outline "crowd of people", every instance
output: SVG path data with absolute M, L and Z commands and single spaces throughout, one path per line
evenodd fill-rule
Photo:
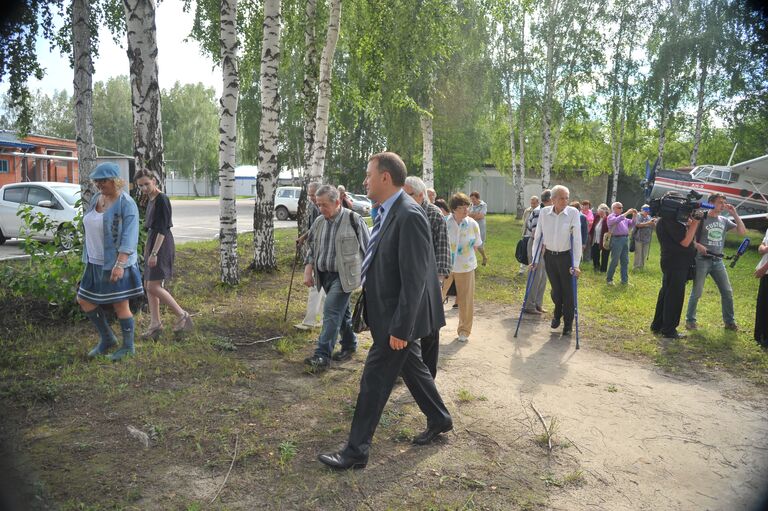
M 318 455 L 320 462 L 337 469 L 365 467 L 373 435 L 394 384 L 400 375 L 427 420 L 427 428 L 412 441 L 419 445 L 428 444 L 454 426 L 435 384 L 438 367 L 440 329 L 445 325 L 444 304 L 453 289 L 458 310 L 457 342 L 466 343 L 472 334 L 476 269 L 490 260 L 485 250 L 487 205 L 478 192 L 453 194 L 447 201 L 439 198 L 419 177 L 409 176 L 399 155 L 384 151 L 369 158 L 364 185 L 372 203 L 373 228 L 346 203 L 344 188 L 314 182 L 308 186 L 309 230 L 296 241 L 305 247 L 303 283 L 308 287 L 306 315 L 296 328 L 306 330 L 321 326 L 313 353 L 304 360 L 310 372 L 317 373 L 353 358 L 357 350 L 357 333 L 368 328 L 374 341 L 365 362 L 348 441 L 342 450 Z M 736 331 L 732 290 L 723 261 L 725 233 L 733 229 L 743 236 L 745 225 L 721 193 L 710 196 L 711 209 L 704 218 L 690 218 L 684 223 L 673 217 L 652 217 L 649 205 L 625 210 L 622 203 L 600 204 L 593 210 L 590 200 L 570 201 L 570 189 L 560 184 L 533 197 L 523 215 L 520 275 L 529 272 L 522 313 L 544 315 L 544 294 L 548 281 L 553 305 L 551 328 L 562 328 L 563 337 L 571 334 L 576 312 L 574 286 L 582 271 L 581 262 L 591 262 L 595 272 L 605 273 L 606 285 L 613 285 L 617 268 L 622 286 L 629 283 L 629 252 L 634 252 L 634 270 L 641 271 L 647 262 L 654 231 L 660 245 L 662 281 L 650 330 L 670 340 L 686 336 L 678 330 L 688 276 L 694 280 L 685 320 L 687 330 L 698 329 L 696 311 L 707 276 L 712 276 L 720 292 L 724 327 Z M 105 355 L 119 343 L 107 320 L 105 307 L 114 309 L 122 334 L 122 346 L 109 356 L 114 362 L 134 353 L 134 323 L 129 300 L 147 294 L 151 321 L 142 339 L 157 339 L 163 331 L 159 304 L 164 304 L 176 315 L 175 333 L 192 329 L 192 319 L 163 285 L 173 274 L 174 249 L 170 200 L 159 190 L 157 175 L 143 169 L 137 173 L 136 184 L 148 200 L 144 227 L 147 231 L 143 273 L 138 266 L 139 213 L 137 205 L 125 190 L 116 165 L 103 162 L 90 176 L 100 192 L 93 197 L 84 217 L 85 234 L 83 260 L 87 264 L 76 297 L 101 338 L 88 356 Z M 760 280 L 756 311 L 755 340 L 768 348 L 768 231 L 758 250 L 762 258 L 753 275 Z M 352 313 L 352 292 L 363 288 Z

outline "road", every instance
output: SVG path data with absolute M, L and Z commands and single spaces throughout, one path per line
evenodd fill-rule
M 172 200 L 173 216 L 173 233 L 176 244 L 192 241 L 211 240 L 218 236 L 219 228 L 219 202 L 215 199 L 209 200 Z M 241 199 L 237 201 L 238 224 L 238 232 L 252 231 L 254 207 L 254 201 L 250 199 Z M 0 246 L 0 260 L 16 258 L 24 255 L 23 244 L 20 240 L 13 239 Z M 281 221 L 275 220 L 275 228 L 295 228 L 295 221 Z

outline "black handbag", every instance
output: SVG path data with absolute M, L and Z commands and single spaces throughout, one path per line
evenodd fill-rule
M 355 333 L 360 333 L 369 330 L 369 327 L 366 320 L 365 301 L 365 293 L 364 291 L 359 294 L 354 307 L 352 315 L 352 328 Z
M 528 238 L 524 237 L 517 242 L 515 253 L 515 257 L 518 262 L 525 265 L 529 264 L 527 250 L 528 242 Z

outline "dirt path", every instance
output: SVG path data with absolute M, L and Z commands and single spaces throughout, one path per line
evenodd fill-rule
M 613 357 L 590 348 L 589 336 L 582 335 L 582 350 L 574 350 L 575 341 L 550 332 L 548 319 L 524 320 L 517 340 L 513 336 L 517 316 L 514 310 L 493 310 L 486 304 L 484 313 L 477 314 L 470 343 L 460 344 L 454 339 L 457 320 L 456 311 L 448 312 L 448 324 L 442 331 L 441 362 L 445 370 L 438 375 L 438 384 L 444 394 L 456 395 L 462 388 L 487 400 L 487 406 L 472 406 L 472 417 L 458 415 L 459 424 L 482 421 L 494 423 L 503 433 L 505 424 L 527 423 L 544 431 L 529 405 L 532 401 L 548 422 L 554 417 L 559 425 L 557 437 L 576 446 L 562 450 L 582 467 L 584 485 L 570 485 L 550 493 L 549 508 L 566 510 L 599 509 L 613 510 L 723 510 L 752 509 L 756 493 L 764 490 L 768 474 L 768 402 L 765 391 L 720 373 L 692 380 L 666 375 L 653 367 Z

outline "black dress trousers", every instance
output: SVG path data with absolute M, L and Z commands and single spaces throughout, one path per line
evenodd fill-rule
M 570 251 L 554 253 L 546 250 L 544 257 L 546 270 L 551 287 L 551 298 L 555 306 L 554 313 L 554 317 L 558 318 L 562 317 L 565 325 L 568 326 L 572 325 L 574 314 L 573 275 L 569 272 L 572 264 Z
M 688 267 L 679 267 L 675 266 L 671 267 L 662 263 L 662 285 L 658 295 L 654 318 L 651 325 L 652 331 L 659 331 L 665 336 L 674 336 L 677 332 L 677 328 L 679 324 L 685 296 L 685 290 L 687 279 Z

